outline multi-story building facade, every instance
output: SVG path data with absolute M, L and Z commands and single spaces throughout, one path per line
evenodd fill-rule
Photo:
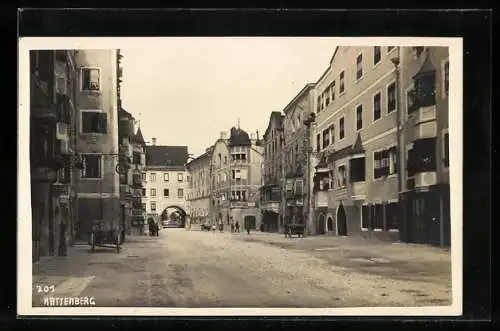
M 315 84 L 307 84 L 284 109 L 283 138 L 283 169 L 284 185 L 282 188 L 282 197 L 283 201 L 282 205 L 285 224 L 306 224 L 308 233 L 314 233 L 314 228 L 309 218 L 309 211 L 311 207 L 309 196 L 310 176 L 309 165 L 311 128 L 308 121 L 312 112 L 314 115 L 314 90 Z
M 75 56 L 79 71 L 79 77 L 77 87 L 77 144 L 76 148 L 81 157 L 81 170 L 77 177 L 78 213 L 75 238 L 87 241 L 92 230 L 92 226 L 99 223 L 102 231 L 117 229 L 121 226 L 120 217 L 119 175 L 118 171 L 119 153 L 118 130 L 118 96 L 117 92 L 118 80 L 118 50 L 77 50 Z
M 283 173 L 283 127 L 284 115 L 280 112 L 272 112 L 265 132 L 263 136 L 264 157 L 263 164 L 263 185 L 261 188 L 261 207 L 262 221 L 265 231 L 274 232 L 278 231 L 283 224 L 283 220 L 281 216 L 282 210 L 281 206 L 282 200 L 281 190 Z
M 315 142 L 313 146 L 318 154 L 315 175 L 315 217 L 319 233 L 331 233 L 339 235 L 363 234 L 394 241 L 439 242 L 445 243 L 449 229 L 449 216 L 442 210 L 449 210 L 447 179 L 447 83 L 447 48 L 432 48 L 423 54 L 421 47 L 374 47 L 338 47 L 328 68 L 317 83 Z M 432 193 L 420 193 L 421 189 Z
M 397 55 L 397 47 L 337 47 L 329 67 L 317 83 L 315 142 L 316 152 L 322 153 L 321 162 L 317 165 L 316 206 L 315 214 L 319 234 L 329 232 L 338 235 L 347 235 L 365 233 L 374 234 L 388 239 L 397 240 L 399 227 L 397 213 L 398 191 L 397 133 L 396 70 L 391 58 Z
M 229 225 L 232 220 L 243 226 L 248 223 L 251 228 L 260 228 L 261 216 L 259 208 L 260 195 L 259 191 L 262 183 L 261 172 L 262 172 L 263 152 L 262 142 L 254 135 L 250 136 L 243 129 L 232 127 L 228 138 L 226 133 L 221 133 L 220 138 L 214 143 L 211 164 L 211 197 L 210 214 L 211 220 Z
M 445 246 L 450 246 L 450 196 L 449 173 L 449 117 L 448 113 L 449 101 L 449 47 L 403 47 L 399 49 L 401 90 L 402 132 L 404 155 L 403 161 L 406 166 L 402 183 L 400 227 L 401 240 L 408 242 L 426 243 Z
M 76 170 L 74 153 L 76 149 L 76 96 L 78 85 L 77 65 L 75 59 L 75 51 L 63 50 L 31 50 L 30 55 L 30 163 L 31 185 L 33 262 L 38 261 L 41 256 L 52 255 L 65 255 L 67 245 L 72 243 L 74 236 L 74 228 L 76 215 L 78 211 L 77 206 L 75 182 L 76 178 L 75 174 Z
M 184 227 L 187 215 L 187 207 L 186 194 L 188 189 L 189 175 L 186 166 L 188 159 L 188 150 L 187 146 L 164 146 L 156 145 L 156 138 L 152 138 L 152 145 L 145 146 L 146 160 L 143 194 L 143 203 L 145 204 L 147 219 L 152 218 L 158 221 L 163 220 L 167 218 L 166 211 L 170 208 L 175 208 L 180 214 L 181 218 L 180 227 Z
M 120 190 L 120 195 L 121 211 L 120 215 L 123 229 L 123 240 L 127 234 L 142 235 L 144 230 L 145 218 L 142 200 L 142 176 L 145 163 L 145 154 L 144 152 L 145 144 L 141 130 L 138 128 L 137 133 L 134 133 L 135 129 L 135 118 L 123 108 L 119 109 L 119 131 L 120 153 Z
M 146 158 L 145 152 L 146 144 L 141 130 L 138 126 L 137 132 L 131 137 L 132 153 L 132 171 L 131 175 L 132 183 L 131 181 L 132 197 L 132 215 L 130 227 L 130 234 L 140 235 L 144 234 L 144 228 L 146 225 L 146 207 L 142 200 L 143 200 L 143 178 L 147 176 L 145 172 Z M 130 184 L 130 178 L 129 180 L 129 186 Z
M 189 192 L 187 198 L 189 209 L 189 216 L 190 224 L 201 224 L 211 221 L 209 220 L 210 200 L 210 186 L 211 176 L 210 172 L 212 159 L 212 147 L 206 149 L 205 153 L 190 161 L 186 166 L 189 173 L 189 184 L 188 182 Z

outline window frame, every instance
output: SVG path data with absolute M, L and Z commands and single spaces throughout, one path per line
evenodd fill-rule
M 409 153 L 410 150 L 414 149 L 414 143 L 412 142 L 407 144 L 406 143 L 405 150 L 405 159 L 404 157 L 405 163 L 405 176 L 406 180 L 405 183 L 405 187 L 406 187 L 408 180 L 416 178 L 415 177 L 414 175 L 410 176 L 409 175 L 408 169 Z
M 363 79 L 364 75 L 365 77 L 363 58 L 363 53 L 361 50 L 357 55 L 355 59 L 356 71 L 355 69 L 356 79 L 356 83 Z M 361 76 L 358 77 L 358 59 L 361 55 Z
M 375 170 L 378 168 L 375 168 L 376 161 L 375 156 L 376 153 L 386 152 L 388 153 L 389 171 L 390 172 L 390 159 L 389 146 L 385 146 L 385 147 L 378 148 L 372 151 L 372 161 L 373 159 L 372 166 L 372 175 L 373 181 L 377 181 L 381 180 L 385 178 L 386 179 L 390 177 L 390 173 L 388 173 L 387 176 L 380 175 L 379 177 L 375 177 Z M 382 164 L 382 160 L 384 159 L 380 159 L 380 165 L 378 169 L 383 169 Z
M 337 180 L 336 185 L 336 189 L 342 189 L 347 187 L 348 181 L 348 176 L 347 163 L 344 161 L 343 163 L 339 163 L 336 167 Z M 345 172 L 344 179 L 344 185 L 340 186 L 337 184 L 339 184 L 339 180 L 338 175 L 339 177 L 341 172 L 338 170 L 342 167 L 344 167 Z
M 177 182 L 183 182 L 184 180 L 184 173 L 180 172 L 178 172 L 177 175 Z
M 109 117 L 106 111 L 102 109 L 80 109 L 79 114 L 79 134 L 82 135 L 105 135 L 109 133 Z M 106 116 L 106 132 L 83 132 L 83 113 L 96 113 L 105 114 Z
M 397 152 L 397 145 L 396 143 L 392 143 L 392 144 L 386 146 L 385 151 L 386 149 L 389 153 L 389 173 L 387 177 L 387 178 L 391 178 L 397 176 L 399 169 L 398 164 L 399 162 Z M 395 172 L 393 173 L 392 174 L 390 170 L 392 165 L 393 167 L 393 163 L 391 159 L 391 155 L 390 151 L 394 148 L 395 148 L 395 153 L 396 163 Z
M 96 66 L 81 66 L 79 72 L 80 76 L 79 83 L 80 87 L 79 85 L 80 92 L 87 92 L 93 93 L 102 92 L 102 67 Z M 98 70 L 99 74 L 99 88 L 95 90 L 92 90 L 84 89 L 84 70 Z
M 149 181 L 153 183 L 154 182 L 156 182 L 156 174 L 155 172 L 151 172 L 150 174 L 150 178 Z
M 355 105 L 355 117 L 354 115 L 355 126 L 356 132 L 357 132 L 361 131 L 364 127 L 363 112 L 363 104 L 361 103 L 359 103 Z M 362 127 L 358 128 L 358 118 L 357 120 L 358 114 L 358 110 L 360 106 L 361 108 L 361 126 Z
M 103 180 L 104 176 L 104 170 L 103 172 L 104 162 L 104 157 L 102 153 L 92 153 L 88 152 L 90 153 L 82 153 L 80 154 L 82 158 L 84 168 L 85 166 L 85 156 L 90 155 L 94 155 L 99 156 L 100 164 L 100 169 L 99 173 L 100 177 L 91 177 L 93 178 L 87 177 L 83 177 L 83 173 L 84 169 L 81 169 L 80 172 L 79 179 L 87 181 L 88 180 Z
M 443 165 L 443 169 L 446 171 L 449 170 L 450 159 L 450 155 L 449 132 L 449 128 L 446 128 L 442 130 L 441 144 L 441 152 L 442 156 L 441 161 Z M 446 143 L 445 136 L 448 135 L 448 155 L 446 155 L 446 146 L 445 141 Z M 448 164 L 446 164 L 446 159 L 447 161 Z
M 442 99 L 446 99 L 449 95 L 450 81 L 449 76 L 450 68 L 449 61 L 450 63 L 448 56 L 447 58 L 442 60 L 441 63 L 441 85 L 442 83 L 441 95 Z M 446 91 L 446 73 L 445 69 L 447 64 L 448 66 L 448 91 Z
M 164 188 L 163 191 L 163 197 L 165 198 L 169 198 L 170 196 L 170 192 L 169 188 Z M 166 193 L 168 194 L 165 194 Z
M 164 172 L 163 175 L 163 181 L 165 182 L 169 182 L 169 172 Z
M 383 111 L 382 106 L 382 92 L 381 90 L 377 90 L 376 92 L 372 94 L 372 124 L 377 122 L 377 121 L 381 120 L 383 116 L 382 115 Z M 379 102 L 380 107 L 379 112 L 379 116 L 376 120 L 375 115 L 375 98 L 378 94 L 380 99 Z
M 388 227 L 387 210 L 388 206 L 392 204 L 396 204 L 396 216 L 398 216 L 398 207 L 399 209 L 398 203 L 399 203 L 398 199 L 389 199 L 384 205 L 385 212 L 384 217 L 385 215 L 385 225 L 386 229 L 384 229 L 388 232 L 399 232 L 399 228 L 400 224 L 398 217 L 395 218 L 398 220 L 398 228 L 396 229 L 392 228 L 392 229 Z
M 339 71 L 339 97 L 345 94 L 346 92 L 346 71 L 345 69 L 341 69 L 343 70 Z M 343 89 L 341 92 L 341 87 L 343 87 Z
M 349 158 L 348 162 L 349 164 L 349 183 L 362 183 L 366 182 L 366 160 L 366 156 L 363 154 L 358 154 Z M 363 180 L 358 180 L 357 178 L 354 182 L 351 177 L 353 172 L 351 166 L 352 165 L 351 162 L 353 160 L 357 160 L 359 159 L 363 159 L 364 161 L 364 167 Z
M 391 80 L 386 86 L 385 90 L 386 94 L 386 113 L 387 115 L 392 113 L 396 111 L 398 106 L 398 97 L 396 80 Z M 394 109 L 390 110 L 389 109 L 389 87 L 394 84 L 395 102 L 395 104 Z
M 182 188 L 178 188 L 177 191 L 177 196 L 178 200 L 180 198 L 184 198 L 184 189 Z M 182 194 L 178 194 L 181 192 L 182 192 Z
M 338 118 L 340 119 L 338 120 L 339 124 L 339 141 L 341 141 L 346 138 L 345 125 L 345 117 L 344 115 Z M 341 120 L 343 120 L 343 124 L 342 129 L 341 131 L 341 124 L 340 126 Z M 343 133 L 343 137 L 340 136 L 341 132 L 342 130 Z
M 330 132 L 329 127 L 325 127 L 327 128 L 323 129 L 321 134 L 322 138 L 322 143 L 323 149 L 324 149 L 331 145 L 330 142 Z M 325 138 L 326 136 L 326 140 Z
M 150 197 L 157 197 L 156 192 L 156 188 L 150 188 Z
M 381 64 L 382 62 L 382 46 L 373 46 L 373 68 L 375 68 Z M 375 62 L 375 49 L 378 48 L 379 50 L 379 58 L 378 62 Z
M 153 202 L 150 202 L 150 211 L 153 213 L 155 213 L 157 209 L 157 203 L 155 201 L 151 201 Z M 153 207 L 154 205 L 154 209 Z

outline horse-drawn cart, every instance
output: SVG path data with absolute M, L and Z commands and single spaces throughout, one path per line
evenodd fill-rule
M 92 252 L 94 252 L 96 247 L 116 248 L 116 252 L 119 253 L 121 249 L 121 237 L 122 230 L 118 223 L 119 222 L 108 222 L 99 220 L 94 222 L 90 236 L 89 244 L 91 247 Z
M 306 224 L 285 224 L 284 234 L 286 239 L 287 237 L 292 238 L 295 234 L 299 239 L 302 235 L 303 238 L 305 235 Z

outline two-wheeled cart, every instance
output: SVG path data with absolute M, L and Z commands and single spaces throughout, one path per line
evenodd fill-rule
M 89 244 L 91 247 L 91 251 L 94 252 L 96 247 L 100 247 L 115 248 L 117 253 L 119 253 L 121 249 L 121 235 L 123 230 L 121 228 L 118 221 L 114 222 L 110 221 L 99 220 L 94 222 L 90 236 Z

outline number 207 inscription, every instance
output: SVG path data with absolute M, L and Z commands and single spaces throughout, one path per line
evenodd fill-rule
M 54 285 L 46 286 L 48 285 L 43 286 L 39 285 L 36 285 L 36 292 L 39 293 L 51 293 L 55 292 L 55 287 Z

